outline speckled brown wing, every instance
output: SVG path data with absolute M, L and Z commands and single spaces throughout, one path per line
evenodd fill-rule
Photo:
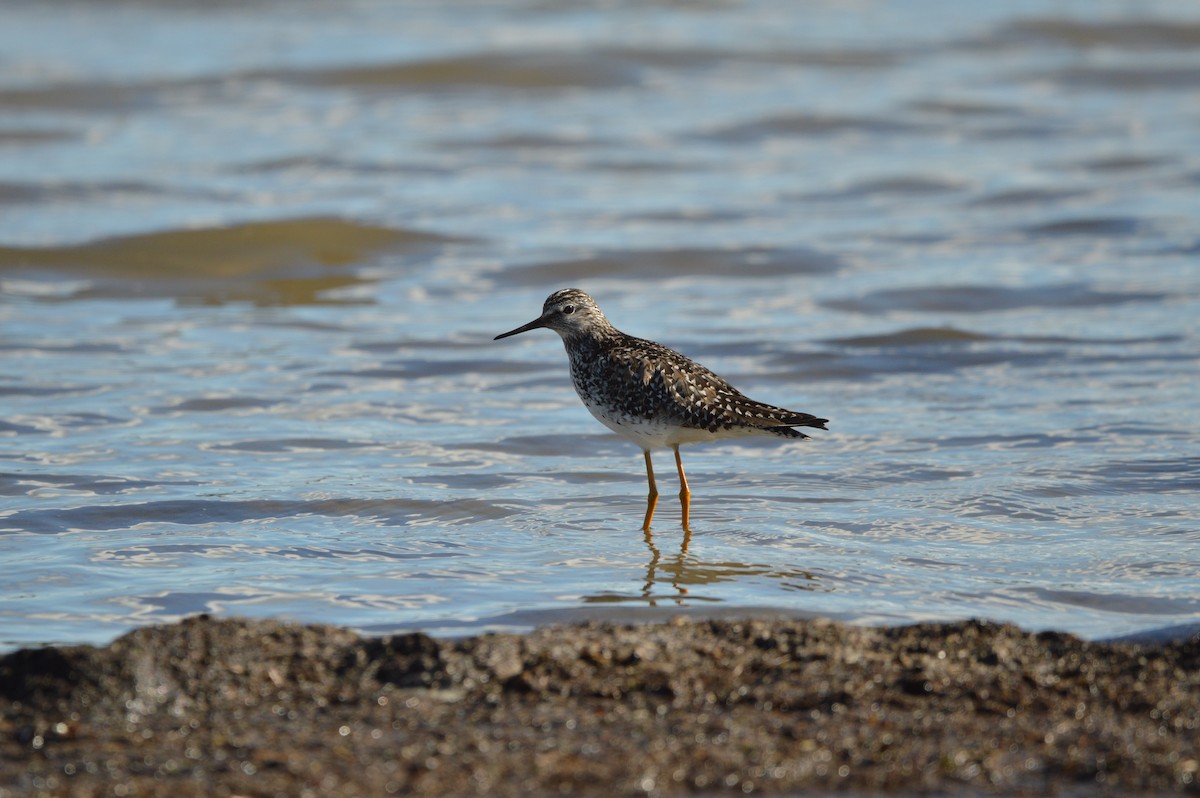
M 614 370 L 633 382 L 624 390 L 640 396 L 645 404 L 639 410 L 642 417 L 662 419 L 681 426 L 715 432 L 741 428 L 795 438 L 808 437 L 792 427 L 803 426 L 825 429 L 826 420 L 806 413 L 787 410 L 750 399 L 712 371 L 672 349 L 650 341 L 628 337 L 620 344 L 612 346 L 606 354 L 611 361 L 622 364 L 625 368 Z

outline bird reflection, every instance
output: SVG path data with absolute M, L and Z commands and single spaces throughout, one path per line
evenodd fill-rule
M 582 601 L 589 604 L 637 602 L 654 607 L 661 605 L 689 606 L 701 603 L 720 603 L 727 599 L 719 590 L 705 590 L 705 588 L 750 580 L 773 582 L 786 591 L 829 591 L 833 586 L 824 583 L 820 572 L 774 564 L 702 559 L 692 547 L 692 532 L 685 531 L 675 551 L 675 543 L 666 544 L 673 536 L 657 539 L 650 530 L 643 530 L 643 538 L 650 555 L 639 587 L 628 591 L 616 590 L 583 596 Z
M 659 545 L 651 531 L 643 530 L 645 544 L 650 554 L 640 590 L 627 592 L 615 591 L 585 596 L 583 600 L 588 603 L 616 603 L 632 601 L 645 602 L 649 607 L 664 604 L 680 606 L 724 601 L 718 593 L 707 591 L 696 592 L 698 587 L 711 586 L 753 579 L 775 580 L 783 589 L 813 591 L 831 589 L 820 581 L 818 572 L 761 563 L 747 563 L 732 561 L 706 561 L 689 550 L 692 540 L 692 532 L 686 530 L 676 552 L 670 553 L 674 546 Z
M 677 592 L 676 599 L 688 595 L 688 589 L 681 584 L 684 580 L 687 550 L 691 539 L 691 530 L 685 526 L 679 554 L 662 568 L 670 574 L 670 582 Z M 651 606 L 657 606 L 653 591 L 657 578 L 657 573 L 661 564 L 661 552 L 655 544 L 652 533 L 647 525 L 644 529 L 644 540 L 651 553 L 651 558 L 647 566 L 646 580 L 642 592 L 643 596 Z

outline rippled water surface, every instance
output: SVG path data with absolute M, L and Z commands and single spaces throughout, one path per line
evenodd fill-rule
M 336 623 L 375 633 L 416 627 L 447 634 L 518 628 L 556 619 L 773 610 L 875 623 L 980 616 L 1099 637 L 1200 621 L 1200 383 L 1200 7 L 1185 2 L 887 2 L 511 3 L 25 3 L 6 6 L 0 47 L 0 646 L 107 640 L 132 627 L 202 611 Z M 683 450 L 693 493 L 693 534 L 681 533 L 670 452 L 657 456 L 661 499 L 651 536 L 640 531 L 646 488 L 640 452 L 592 421 L 570 387 L 562 345 L 546 330 L 494 343 L 491 338 L 536 316 L 547 293 L 570 284 L 592 292 L 618 328 L 666 343 L 714 368 L 754 397 L 832 419 L 811 441 L 733 441 Z

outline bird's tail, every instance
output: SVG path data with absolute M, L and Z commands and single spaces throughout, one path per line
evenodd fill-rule
M 809 436 L 793 428 L 800 427 L 827 429 L 826 424 L 829 420 L 810 414 L 786 409 L 760 403 L 746 399 L 740 405 L 740 415 L 748 425 L 759 427 L 765 431 L 784 437 L 795 438 L 805 438 Z

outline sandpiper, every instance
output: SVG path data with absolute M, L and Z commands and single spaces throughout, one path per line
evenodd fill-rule
M 643 451 L 650 491 L 642 530 L 649 531 L 658 496 L 651 458 L 651 449 L 673 448 L 679 476 L 683 529 L 689 530 L 690 493 L 679 453 L 680 445 L 742 436 L 763 435 L 794 439 L 809 437 L 794 427 L 826 428 L 826 419 L 753 401 L 710 370 L 666 346 L 622 333 L 609 322 L 591 296 L 580 290 L 571 288 L 554 292 L 545 301 L 541 315 L 529 323 L 495 337 L 494 341 L 537 328 L 549 328 L 560 335 L 568 355 L 573 385 L 587 409 L 605 426 L 639 446 Z

